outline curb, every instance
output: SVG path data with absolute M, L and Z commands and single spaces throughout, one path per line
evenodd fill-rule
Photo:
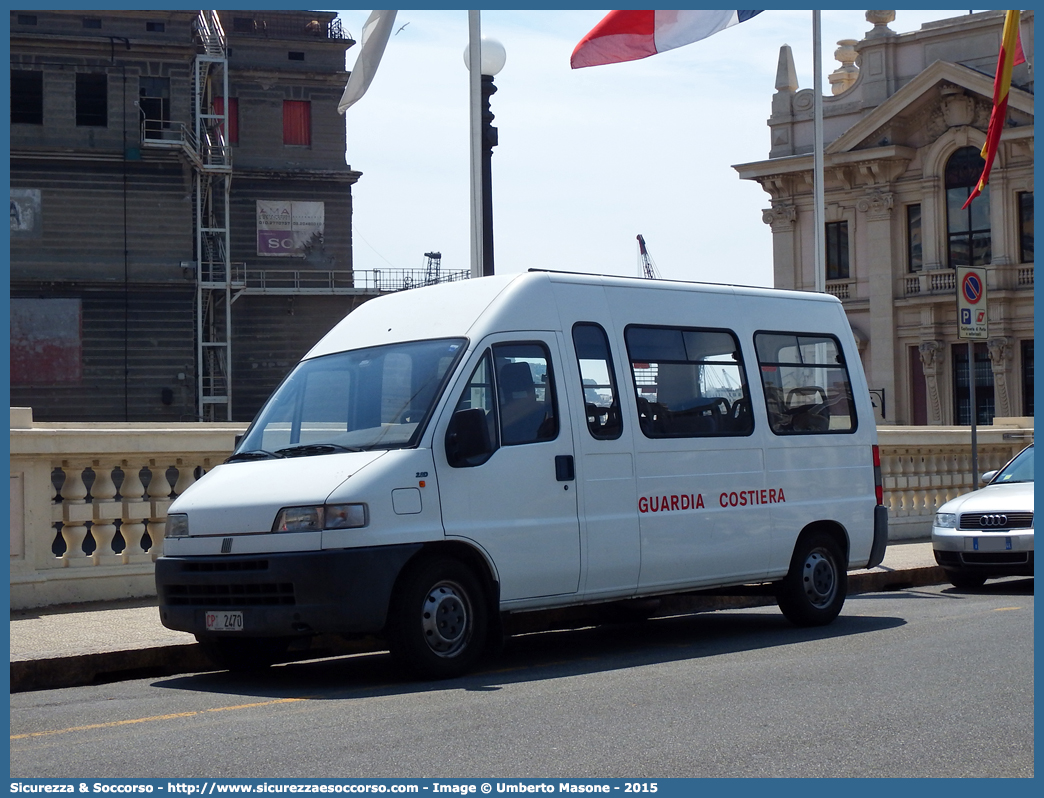
M 85 686 L 135 679 L 212 671 L 217 670 L 196 642 L 118 651 L 101 652 L 38 660 L 11 661 L 10 693 Z M 849 573 L 849 595 L 873 592 L 887 592 L 948 582 L 944 571 L 939 565 L 900 570 L 879 570 Z M 766 595 L 746 596 L 682 596 L 661 609 L 682 613 L 692 613 L 726 609 L 738 609 L 775 604 L 774 598 Z M 292 661 L 297 661 L 385 650 L 377 640 L 345 641 L 335 637 L 321 637 Z M 535 618 L 523 628 L 511 629 L 516 632 L 568 627 L 577 616 L 548 614 L 540 622 Z

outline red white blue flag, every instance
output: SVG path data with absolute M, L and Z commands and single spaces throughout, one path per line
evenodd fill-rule
M 732 10 L 615 10 L 610 12 L 576 46 L 570 60 L 572 69 L 640 59 L 704 39 L 722 30 L 748 20 L 762 12 L 757 10 L 740 11 Z

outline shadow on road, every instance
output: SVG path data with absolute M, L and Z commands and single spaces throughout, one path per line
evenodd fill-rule
M 481 670 L 462 678 L 433 682 L 408 681 L 399 674 L 387 652 L 291 663 L 251 673 L 216 672 L 162 679 L 152 684 L 169 689 L 277 698 L 297 697 L 318 700 L 335 700 L 447 690 L 494 691 L 507 684 L 573 676 L 744 652 L 872 633 L 905 625 L 905 619 L 843 615 L 826 627 L 795 628 L 776 612 L 735 611 L 659 618 L 644 621 L 529 634 L 509 638 L 500 654 L 487 660 Z

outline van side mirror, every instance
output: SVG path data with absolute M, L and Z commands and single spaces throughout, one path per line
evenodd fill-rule
M 471 467 L 480 465 L 487 461 L 494 451 L 490 436 L 485 413 L 480 407 L 456 411 L 450 422 L 446 437 L 446 455 L 449 465 L 453 467 Z

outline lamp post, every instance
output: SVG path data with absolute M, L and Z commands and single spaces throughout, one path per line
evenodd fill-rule
M 494 274 L 494 253 L 493 240 L 491 170 L 492 148 L 498 144 L 498 130 L 491 125 L 494 117 L 490 109 L 490 98 L 497 90 L 493 79 L 502 69 L 506 61 L 506 51 L 499 41 L 482 36 L 480 42 L 481 102 L 481 236 L 482 241 L 481 276 L 488 276 Z M 464 49 L 464 64 L 470 69 L 470 46 Z

